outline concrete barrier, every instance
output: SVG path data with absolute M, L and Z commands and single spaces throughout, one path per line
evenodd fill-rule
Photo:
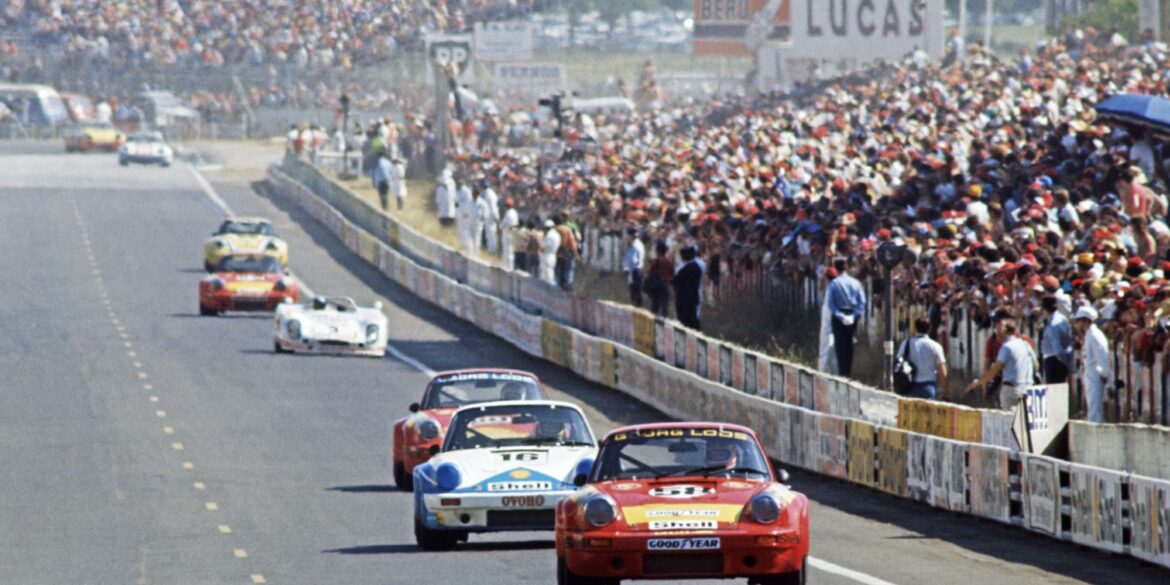
M 755 428 L 766 446 L 786 464 L 845 479 L 901 497 L 910 497 L 937 507 L 1009 523 L 1102 550 L 1129 554 L 1170 568 L 1170 482 L 1045 458 L 1014 454 L 1009 448 L 953 440 L 898 428 L 899 423 L 970 436 L 976 427 L 984 438 L 1011 431 L 1008 414 L 982 410 L 978 421 L 958 407 L 945 412 L 916 405 L 909 410 L 897 398 L 835 379 L 819 377 L 808 369 L 757 357 L 756 374 L 772 395 L 842 411 L 852 409 L 854 394 L 860 418 L 848 418 L 774 401 L 733 387 L 681 369 L 643 351 L 583 332 L 551 318 L 531 314 L 504 299 L 476 290 L 435 269 L 422 266 L 341 215 L 311 191 L 273 171 L 273 183 L 346 242 L 347 246 L 403 287 L 522 349 L 622 392 L 678 419 L 726 420 Z M 747 355 L 741 360 L 717 342 L 667 323 L 675 355 L 685 345 L 687 365 L 703 363 L 718 370 L 724 362 L 732 379 L 742 363 L 748 377 Z
M 1170 428 L 1145 425 L 1094 424 L 1081 421 L 1074 421 L 1069 424 L 1069 435 L 1070 461 L 1085 465 L 1128 472 L 1149 477 L 1170 478 L 1170 458 L 1167 454 L 1167 449 L 1170 444 Z

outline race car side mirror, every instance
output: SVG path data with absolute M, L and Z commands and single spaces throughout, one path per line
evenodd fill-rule
M 785 470 L 781 469 L 778 474 L 781 483 L 787 484 L 790 480 L 790 474 Z
M 440 446 L 436 444 L 437 445 L 432 445 L 429 449 L 429 453 L 432 457 L 439 454 L 441 450 Z
M 415 413 L 419 411 L 420 407 L 418 403 L 411 403 L 408 408 L 410 412 Z

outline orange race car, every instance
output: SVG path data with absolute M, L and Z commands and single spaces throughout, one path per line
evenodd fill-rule
M 547 400 L 548 397 L 536 375 L 525 371 L 501 369 L 467 369 L 441 372 L 435 375 L 425 389 L 421 402 L 410 404 L 411 415 L 393 422 L 392 463 L 395 484 L 402 490 L 412 490 L 412 474 L 415 467 L 429 460 L 442 444 L 445 432 L 455 411 L 460 407 L 472 404 L 505 400 Z
M 282 302 L 299 302 L 299 286 L 294 279 L 284 273 L 280 261 L 276 256 L 263 254 L 237 254 L 225 256 L 219 261 L 212 274 L 205 276 L 199 283 L 199 311 L 201 315 L 216 315 L 224 311 L 274 311 Z
M 556 514 L 557 584 L 562 585 L 608 585 L 626 579 L 745 578 L 758 585 L 797 585 L 805 583 L 809 540 L 808 498 L 779 482 L 754 431 L 742 426 L 712 423 L 663 423 L 620 428 L 606 436 L 589 476 L 578 476 L 576 482 L 584 487 L 559 503 Z

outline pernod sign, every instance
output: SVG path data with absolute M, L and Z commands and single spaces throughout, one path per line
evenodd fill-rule
M 880 58 L 888 60 L 902 58 L 916 50 L 922 50 L 935 57 L 940 56 L 943 49 L 943 0 L 797 0 L 793 3 L 792 24 L 792 53 L 802 58 L 847 59 L 869 62 Z

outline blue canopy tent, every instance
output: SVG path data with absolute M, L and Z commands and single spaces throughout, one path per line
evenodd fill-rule
M 1107 98 L 1095 107 L 1100 120 L 1112 121 L 1144 127 L 1162 134 L 1170 134 L 1170 100 L 1162 97 L 1138 94 L 1124 94 Z

